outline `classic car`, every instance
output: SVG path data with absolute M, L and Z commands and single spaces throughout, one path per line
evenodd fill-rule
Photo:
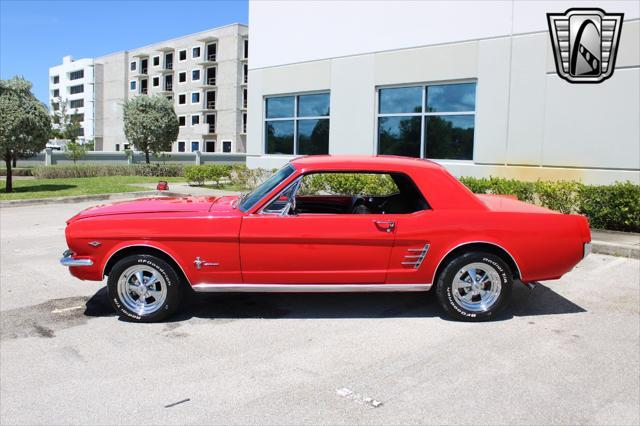
M 584 216 L 563 214 L 501 195 L 475 195 L 439 164 L 427 160 L 388 156 L 310 156 L 294 159 L 249 193 L 240 196 L 151 198 L 114 203 L 86 209 L 68 220 L 65 232 L 68 248 L 60 262 L 78 279 L 101 281 L 106 275 L 109 300 L 122 318 L 142 322 L 160 321 L 175 312 L 185 291 L 206 292 L 420 292 L 434 288 L 443 310 L 455 319 L 475 321 L 490 319 L 508 304 L 513 284 L 556 279 L 569 271 L 590 252 L 590 228 Z M 318 176 L 375 176 L 385 183 L 385 191 L 363 188 L 354 190 L 317 186 Z

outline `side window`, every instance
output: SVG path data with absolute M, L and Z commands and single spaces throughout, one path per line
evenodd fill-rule
M 297 190 L 299 186 L 300 180 L 297 180 L 291 184 L 284 190 L 267 206 L 262 210 L 262 213 L 269 214 L 274 214 L 285 215 L 294 212 L 295 208 L 295 195 Z
M 372 197 L 387 196 L 400 192 L 390 174 L 372 173 L 316 173 L 304 176 L 298 194 L 302 196 L 306 195 L 323 196 L 353 196 Z

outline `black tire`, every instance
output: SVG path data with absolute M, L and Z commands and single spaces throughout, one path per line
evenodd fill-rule
M 148 323 L 161 321 L 174 313 L 179 306 L 182 297 L 183 285 L 181 275 L 175 270 L 173 266 L 162 259 L 152 255 L 132 255 L 118 261 L 110 271 L 107 284 L 109 299 L 120 318 L 128 321 Z M 153 291 L 159 294 L 164 286 L 164 295 L 156 299 L 151 295 L 144 299 L 150 301 L 149 305 L 153 305 L 153 310 L 149 312 L 135 311 L 131 306 L 135 298 L 141 299 L 135 292 L 129 291 L 127 296 L 123 287 L 128 275 L 136 284 L 138 279 L 133 279 L 134 275 L 129 273 L 133 269 L 140 268 L 147 276 L 147 280 L 151 280 L 150 275 L 155 273 L 159 278 L 157 284 L 152 285 Z
M 457 320 L 468 321 L 484 321 L 489 320 L 506 307 L 510 299 L 513 285 L 513 275 L 511 269 L 503 259 L 496 255 L 484 252 L 467 252 L 449 261 L 438 277 L 436 285 L 436 293 L 440 304 L 449 316 Z M 475 306 L 471 308 L 463 306 L 462 296 L 467 294 L 466 289 L 454 288 L 454 281 L 457 275 L 466 267 L 473 264 L 483 264 L 479 269 L 485 268 L 494 279 L 483 288 L 493 289 L 493 301 L 487 309 L 479 305 L 481 296 L 470 293 L 471 300 L 467 303 Z M 469 272 L 461 274 L 460 278 L 465 277 L 470 280 Z M 495 275 L 490 271 L 496 271 Z M 476 280 L 478 275 L 476 270 Z M 457 296 L 453 293 L 457 291 Z

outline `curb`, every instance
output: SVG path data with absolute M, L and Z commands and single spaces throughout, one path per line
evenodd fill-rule
M 167 196 L 172 197 L 178 197 L 185 196 L 185 194 L 176 192 L 166 191 L 160 191 L 155 190 L 151 191 L 142 191 L 119 193 L 103 194 L 76 196 L 61 197 L 34 199 L 14 200 L 0 201 L 0 207 L 4 208 L 9 207 L 16 207 L 38 205 L 56 204 L 63 203 L 74 203 L 88 201 L 98 201 L 114 199 L 134 198 L 151 196 L 156 197 L 163 197 Z
M 636 259 L 640 259 L 640 247 L 637 247 L 624 244 L 617 244 L 608 242 L 600 241 L 594 240 L 596 241 L 592 241 L 592 253 L 597 254 L 602 254 L 620 257 L 623 257 Z

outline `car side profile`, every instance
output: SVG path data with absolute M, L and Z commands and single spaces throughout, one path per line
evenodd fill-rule
M 106 275 L 109 299 L 121 317 L 138 322 L 160 321 L 177 311 L 184 290 L 199 292 L 318 292 L 427 291 L 433 287 L 444 310 L 456 320 L 489 320 L 507 305 L 514 282 L 528 283 L 556 279 L 569 271 L 590 252 L 589 222 L 583 216 L 563 214 L 516 200 L 510 196 L 473 194 L 439 164 L 427 160 L 388 156 L 311 156 L 294 159 L 251 192 L 240 196 L 161 198 L 141 199 L 88 208 L 70 219 L 65 230 L 68 247 L 61 261 L 77 279 L 101 281 Z M 380 185 L 352 190 L 353 185 L 322 185 L 328 175 L 345 179 L 371 177 Z

